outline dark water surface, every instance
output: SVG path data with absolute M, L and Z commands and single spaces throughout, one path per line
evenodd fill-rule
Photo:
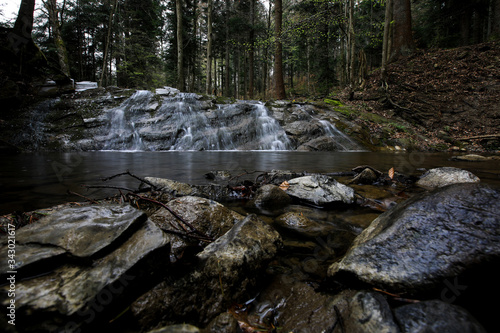
M 421 175 L 426 169 L 443 166 L 452 166 L 469 170 L 477 175 L 484 182 L 500 185 L 500 161 L 472 162 L 451 161 L 452 154 L 438 153 L 322 152 L 270 151 L 238 151 L 130 152 L 100 151 L 93 152 L 20 154 L 15 156 L 3 156 L 0 166 L 0 214 L 44 208 L 68 201 L 81 201 L 82 199 L 66 192 L 73 191 L 94 198 L 102 198 L 109 195 L 118 194 L 117 190 L 106 190 L 86 189 L 81 186 L 95 184 L 120 186 L 136 189 L 139 182 L 125 175 L 103 183 L 100 178 L 108 177 L 128 170 L 141 177 L 150 176 L 168 178 L 193 184 L 207 184 L 204 174 L 213 170 L 229 170 L 234 175 L 247 171 L 270 171 L 274 169 L 284 169 L 297 172 L 324 173 L 348 171 L 359 165 L 370 165 L 382 171 L 386 171 L 392 167 L 404 174 Z

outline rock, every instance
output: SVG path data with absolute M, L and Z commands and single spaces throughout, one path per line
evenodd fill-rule
M 298 151 L 341 151 L 345 149 L 340 143 L 330 136 L 322 136 L 317 138 L 316 138 L 304 143 L 297 148 Z
M 239 332 L 239 327 L 238 322 L 232 314 L 228 312 L 224 312 L 219 315 L 213 320 L 210 323 L 202 332 L 205 333 L 230 333 Z
M 443 281 L 455 278 L 461 274 L 476 270 L 500 259 L 500 249 L 497 245 L 500 241 L 500 190 L 479 184 L 459 184 L 439 189 L 427 194 L 416 195 L 375 219 L 354 241 L 351 247 L 343 259 L 329 268 L 329 275 L 340 279 L 354 276 L 360 281 L 396 292 L 414 293 L 435 289 L 443 291 Z
M 286 193 L 292 197 L 307 204 L 310 204 L 316 206 L 328 206 L 334 204 L 352 204 L 354 201 L 354 190 L 351 188 L 338 182 L 332 177 L 321 175 L 314 175 L 312 176 L 305 176 L 288 180 L 289 186 Z
M 198 328 L 192 325 L 186 324 L 178 324 L 176 325 L 172 325 L 149 331 L 148 333 L 199 333 L 200 331 Z
M 467 154 L 469 155 L 454 156 L 450 159 L 452 160 L 463 161 L 469 161 L 473 162 L 486 161 L 491 159 L 491 157 L 486 157 L 481 155 L 473 154 Z
M 228 231 L 238 222 L 244 219 L 243 216 L 210 199 L 190 196 L 186 196 L 169 201 L 166 205 L 185 221 L 192 225 L 199 231 L 205 235 L 213 239 L 217 239 Z M 172 234 L 167 234 L 171 245 L 171 260 L 175 261 L 177 257 L 182 255 L 185 250 L 190 246 L 199 247 L 206 244 L 204 242 L 177 236 Z M 149 218 L 164 230 L 173 230 L 172 225 L 178 225 L 179 221 L 174 215 L 165 209 L 160 209 Z
M 350 181 L 350 183 L 355 184 L 373 184 L 378 178 L 377 174 L 370 168 L 365 168 Z
M 262 180 L 269 184 L 279 185 L 285 181 L 287 181 L 293 178 L 301 177 L 305 175 L 302 171 L 302 173 L 293 172 L 289 170 L 277 170 L 273 169 L 272 171 L 265 174 L 259 176 L 259 178 L 262 177 Z
M 16 323 L 20 330 L 34 329 L 39 330 L 72 332 L 80 330 L 83 324 L 92 324 L 96 318 L 105 315 L 111 304 L 119 304 L 128 297 L 134 298 L 137 289 L 147 287 L 155 274 L 163 273 L 170 262 L 159 260 L 169 254 L 168 240 L 163 232 L 146 218 L 145 214 L 129 206 L 108 205 L 63 209 L 25 228 L 20 229 L 16 234 L 22 244 L 15 252 L 24 257 L 22 245 L 37 245 L 37 253 L 44 254 L 30 261 L 29 272 L 27 263 L 17 271 L 26 279 L 16 281 Z M 44 247 L 62 249 L 66 256 L 49 258 Z M 9 300 L 2 300 L 2 305 L 6 305 Z M 5 285 L 1 293 L 6 292 Z
M 275 223 L 278 228 L 303 236 L 310 238 L 314 238 L 320 236 L 325 235 L 334 231 L 335 227 L 333 225 L 324 223 L 324 224 L 319 223 L 310 219 L 306 217 L 302 214 L 292 212 L 288 212 L 279 216 L 275 219 Z
M 209 185 L 192 185 L 185 183 L 179 182 L 172 180 L 163 178 L 151 177 L 145 177 L 145 179 L 152 184 L 161 191 L 170 195 L 174 197 L 191 196 L 195 196 L 213 199 L 214 200 L 227 199 L 230 195 L 230 191 L 226 186 L 222 186 L 213 184 Z
M 242 221 L 236 223 L 230 231 L 209 245 L 197 255 L 198 263 L 186 274 L 175 279 L 167 279 L 139 298 L 131 307 L 132 312 L 143 327 L 154 326 L 158 325 L 158 320 L 163 324 L 186 321 L 198 325 L 205 326 L 219 314 L 226 311 L 232 303 L 247 299 L 255 292 L 255 288 L 265 277 L 263 273 L 269 261 L 274 257 L 281 245 L 281 238 L 276 231 L 254 215 L 249 215 Z
M 263 208 L 267 208 L 276 209 L 281 208 L 291 203 L 292 200 L 288 194 L 277 186 L 272 184 L 268 184 L 262 186 L 258 189 L 252 202 L 256 207 Z
M 155 92 L 156 92 L 157 95 L 161 95 L 171 97 L 173 97 L 180 93 L 180 92 L 178 89 L 170 87 L 165 86 L 164 88 L 157 88 Z
M 348 298 L 348 308 L 347 313 L 342 313 L 343 320 L 345 327 L 345 332 L 359 333 L 368 332 L 389 332 L 399 333 L 400 331 L 398 326 L 395 322 L 390 308 L 386 300 L 381 294 L 372 292 L 358 291 L 352 298 Z
M 400 327 L 402 332 L 426 332 L 430 333 L 453 332 L 487 332 L 468 311 L 458 306 L 438 300 L 430 300 L 402 306 L 394 310 L 394 316 Z
M 473 183 L 478 182 L 481 180 L 469 171 L 456 168 L 452 167 L 442 167 L 429 170 L 418 180 L 416 184 L 421 187 L 432 188 L 441 187 L 453 184 L 462 183 Z

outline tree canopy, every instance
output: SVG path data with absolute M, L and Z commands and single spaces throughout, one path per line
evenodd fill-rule
M 400 56 L 405 57 L 417 48 L 447 48 L 483 42 L 500 37 L 500 0 L 279 0 L 271 1 L 249 0 L 63 0 L 44 0 L 44 5 L 35 11 L 32 34 L 33 39 L 48 59 L 61 67 L 62 72 L 78 81 L 85 80 L 97 81 L 102 84 L 144 89 L 149 89 L 166 85 L 175 86 L 187 91 L 202 92 L 239 98 L 260 98 L 292 96 L 326 95 L 336 88 L 361 86 L 367 73 Z M 8 22 L 0 22 L 0 26 L 22 32 L 23 20 L 21 16 L 11 28 Z M 20 11 L 25 17 L 32 7 L 33 0 L 22 0 Z

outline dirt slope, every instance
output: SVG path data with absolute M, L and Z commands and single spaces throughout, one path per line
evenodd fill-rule
M 406 137 L 414 141 L 414 145 L 426 150 L 466 149 L 472 151 L 496 151 L 500 149 L 500 42 L 492 42 L 447 50 L 419 51 L 409 58 L 402 59 L 388 67 L 387 91 L 382 88 L 380 71 L 371 74 L 365 83 L 363 90 L 355 91 L 354 100 L 348 101 L 347 91 L 341 96 L 344 103 L 358 106 L 366 111 L 392 119 L 405 121 L 411 125 L 412 131 L 397 133 L 399 137 Z M 374 125 L 365 123 L 369 127 Z

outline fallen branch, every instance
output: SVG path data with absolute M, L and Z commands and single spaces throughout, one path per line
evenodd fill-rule
M 496 138 L 500 137 L 500 134 L 485 134 L 487 135 L 482 135 L 472 136 L 456 138 L 456 140 L 468 140 L 479 139 Z
M 68 190 L 67 193 L 69 194 L 78 196 L 87 200 L 88 201 L 89 201 L 95 204 L 99 204 L 99 202 L 94 200 L 95 199 L 89 198 L 87 197 L 78 193 Z
M 120 173 L 109 177 L 103 178 L 102 177 L 101 181 L 107 181 L 115 178 L 120 176 L 127 175 L 132 177 L 136 179 L 145 184 L 150 185 L 153 190 L 157 190 L 157 188 L 155 185 L 148 181 L 140 177 L 133 174 L 128 170 L 126 172 Z

